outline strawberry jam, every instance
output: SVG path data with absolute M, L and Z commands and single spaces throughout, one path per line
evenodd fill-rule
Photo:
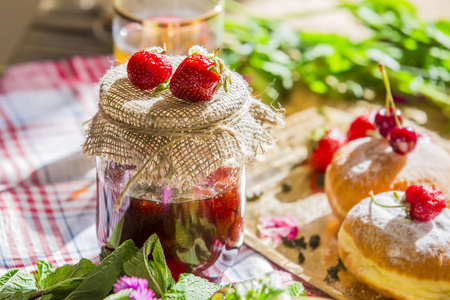
M 132 239 L 138 247 L 142 246 L 149 236 L 156 233 L 160 239 L 165 253 L 166 261 L 175 279 L 182 273 L 191 272 L 210 277 L 208 271 L 203 272 L 219 261 L 214 269 L 224 270 L 224 265 L 231 266 L 237 253 L 237 249 L 243 242 L 244 183 L 243 170 L 226 168 L 220 168 L 208 176 L 205 181 L 193 189 L 194 198 L 188 199 L 180 199 L 176 197 L 177 190 L 173 188 L 160 187 L 160 196 L 125 197 L 119 211 L 115 211 L 113 207 L 121 190 L 133 172 L 132 168 L 127 168 L 122 165 L 107 163 L 106 167 L 104 162 L 98 162 L 97 166 L 103 169 L 98 172 L 98 187 L 97 234 L 101 245 L 113 249 L 128 239 Z M 211 194 L 219 194 L 212 197 Z

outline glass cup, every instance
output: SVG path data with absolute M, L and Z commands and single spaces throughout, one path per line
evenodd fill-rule
M 238 249 L 243 243 L 243 230 L 245 199 L 245 169 L 221 167 L 214 171 L 202 182 L 191 189 L 182 192 L 169 184 L 158 186 L 151 183 L 139 184 L 131 188 L 123 200 L 120 209 L 116 212 L 114 205 L 126 184 L 134 174 L 135 170 L 133 166 L 116 163 L 97 157 L 97 235 L 101 245 L 109 250 L 113 250 L 126 240 L 132 239 L 139 248 L 155 232 L 159 237 L 165 253 L 166 261 L 175 279 L 182 273 L 189 272 L 214 280 L 220 277 L 225 268 L 232 265 L 238 253 Z
M 114 7 L 115 13 L 112 26 L 115 60 L 120 63 L 125 61 L 134 53 L 139 50 L 153 46 L 166 46 L 168 54 L 174 54 L 185 55 L 190 47 L 197 44 L 202 45 L 210 51 L 219 46 L 222 40 L 224 16 L 224 0 L 114 0 Z

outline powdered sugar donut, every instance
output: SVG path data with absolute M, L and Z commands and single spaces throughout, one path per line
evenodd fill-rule
M 413 151 L 406 155 L 400 155 L 394 152 L 385 138 L 363 138 L 352 141 L 338 150 L 334 155 L 331 163 L 327 169 L 325 177 L 325 190 L 334 213 L 342 221 L 348 211 L 361 200 L 367 196 L 371 190 L 376 194 L 387 191 L 394 190 L 405 191 L 409 185 L 416 184 L 431 185 L 441 190 L 448 199 L 450 199 L 450 154 L 427 137 L 420 137 Z
M 446 209 L 433 220 L 426 222 L 419 222 L 406 218 L 406 213 L 400 208 L 386 208 L 375 204 L 370 198 L 366 198 L 351 209 L 344 221 L 338 234 L 338 248 L 341 259 L 348 271 L 360 281 L 372 287 L 383 295 L 399 299 L 450 299 L 450 209 Z M 398 205 L 392 192 L 386 192 L 375 196 L 377 202 L 386 205 Z M 404 192 L 397 192 L 401 198 Z

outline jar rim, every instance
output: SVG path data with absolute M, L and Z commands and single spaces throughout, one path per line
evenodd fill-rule
M 121 7 L 123 0 L 114 0 L 113 4 L 113 8 L 116 14 L 125 19 L 132 22 L 139 23 L 144 25 L 148 24 L 153 26 L 162 28 L 169 27 L 174 24 L 181 27 L 190 26 L 206 21 L 218 15 L 224 10 L 225 6 L 225 0 L 218 0 L 216 5 L 211 9 L 197 17 L 183 19 L 181 22 L 168 23 L 154 22 L 148 19 L 140 18 L 130 13 Z

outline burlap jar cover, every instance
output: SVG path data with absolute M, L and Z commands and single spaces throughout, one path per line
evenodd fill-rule
M 284 126 L 284 117 L 282 111 L 270 107 L 253 97 L 245 80 L 238 73 L 230 72 L 231 80 L 227 94 L 221 87 L 209 102 L 192 102 L 175 98 L 168 89 L 154 97 L 151 96 L 152 91 L 143 91 L 135 87 L 127 78 L 127 63 L 109 69 L 100 82 L 100 98 L 98 112 L 88 123 L 87 136 L 82 152 L 90 156 L 96 156 L 123 164 L 136 165 L 136 173 L 127 185 L 126 190 L 136 184 L 149 183 L 160 185 L 167 183 L 182 190 L 187 190 L 200 183 L 213 171 L 222 166 L 232 167 L 241 167 L 253 160 L 258 151 L 264 152 L 266 148 L 275 143 L 270 133 L 274 127 Z M 174 70 L 185 57 L 181 56 L 167 56 Z

